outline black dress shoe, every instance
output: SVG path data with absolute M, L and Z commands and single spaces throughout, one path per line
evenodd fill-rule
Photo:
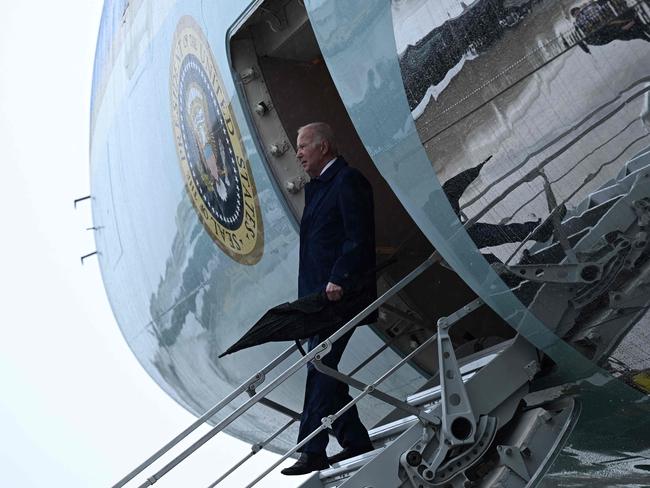
M 285 475 L 301 475 L 328 468 L 329 466 L 326 456 L 313 454 L 301 453 L 300 457 L 296 463 L 292 466 L 282 470 L 281 473 Z
M 360 447 L 351 447 L 345 448 L 337 454 L 332 456 L 327 459 L 330 465 L 337 463 L 342 461 L 365 453 L 374 450 L 374 447 L 371 445 Z

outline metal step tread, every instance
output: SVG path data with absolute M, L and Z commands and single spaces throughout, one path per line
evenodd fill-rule
M 336 477 L 345 474 L 350 474 L 363 466 L 377 455 L 384 449 L 385 445 L 378 446 L 384 439 L 397 436 L 406 430 L 419 420 L 416 416 L 407 416 L 407 417 L 388 423 L 370 430 L 369 434 L 371 441 L 375 445 L 376 449 L 372 451 L 350 458 L 335 464 L 330 468 L 320 471 L 320 480 L 331 480 Z
M 330 468 L 320 471 L 320 480 L 328 480 L 344 474 L 350 474 L 363 466 L 377 455 L 384 449 L 385 445 L 378 446 L 384 439 L 399 435 L 419 420 L 414 416 L 409 416 L 383 425 L 370 430 L 369 434 L 371 441 L 375 445 L 376 449 L 372 451 L 350 458 L 335 464 Z
M 407 397 L 407 403 L 413 406 L 418 406 L 437 401 L 440 397 L 441 387 L 438 385 L 414 394 Z M 463 381 L 465 382 L 471 378 L 475 373 L 494 359 L 498 353 L 493 353 L 471 362 L 460 367 L 460 371 L 463 377 Z
M 345 460 L 335 464 L 330 468 L 320 471 L 320 479 L 323 480 L 330 479 L 339 475 L 352 472 L 360 468 L 380 453 L 384 449 L 383 445 L 382 447 L 366 453 Z
M 417 421 L 417 416 L 408 416 L 403 418 L 374 428 L 369 431 L 370 440 L 375 444 L 383 439 L 400 433 Z

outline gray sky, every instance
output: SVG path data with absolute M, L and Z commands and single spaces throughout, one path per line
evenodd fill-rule
M 109 486 L 195 419 L 162 392 L 138 364 L 119 332 L 106 298 L 95 257 L 80 266 L 80 256 L 94 250 L 93 234 L 84 230 L 92 225 L 88 201 L 73 211 L 73 199 L 89 193 L 88 126 L 92 65 L 102 2 L 97 0 L 17 2 L 2 0 L 0 13 L 0 140 L 3 175 L 0 181 L 0 205 L 2 220 L 0 302 L 3 314 L 0 348 L 0 487 L 74 487 Z M 155 487 L 205 487 L 250 450 L 248 445 L 221 434 Z M 261 452 L 251 466 L 220 486 L 239 487 L 252 479 L 251 474 L 270 464 L 277 456 Z M 298 481 L 275 474 L 257 486 L 296 486 Z

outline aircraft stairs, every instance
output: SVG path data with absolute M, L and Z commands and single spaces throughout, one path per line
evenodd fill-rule
M 339 411 L 324 419 L 321 426 L 282 456 L 247 486 L 254 486 L 314 436 L 328 428 L 342 413 L 369 394 L 391 405 L 403 416 L 372 429 L 369 434 L 376 450 L 344 461 L 311 476 L 302 486 L 306 488 L 359 487 L 386 488 L 404 486 L 422 487 L 429 486 L 470 486 L 466 472 L 495 448 L 505 450 L 480 476 L 483 480 L 489 474 L 495 481 L 480 486 L 524 487 L 538 473 L 573 420 L 575 411 L 573 401 L 548 402 L 546 397 L 540 406 L 529 405 L 522 409 L 522 401 L 529 391 L 529 383 L 539 370 L 539 352 L 519 336 L 498 346 L 496 350 L 462 366 L 457 361 L 449 334 L 452 325 L 484 304 L 479 297 L 451 315 L 438 320 L 438 331 L 402 359 L 371 384 L 365 385 L 352 377 L 326 367 L 321 360 L 334 341 L 353 327 L 440 258 L 435 252 L 424 262 L 316 348 L 307 353 L 258 392 L 267 374 L 297 350 L 298 345 L 291 346 L 202 416 L 189 427 L 112 487 L 122 488 L 241 394 L 247 393 L 251 398 L 142 483 L 139 488 L 151 486 L 252 406 L 260 401 L 273 408 L 278 406 L 264 397 L 287 378 L 309 362 L 324 373 L 335 377 L 361 392 Z M 439 383 L 422 389 L 401 400 L 381 391 L 381 383 L 425 348 L 437 342 L 439 358 Z M 299 416 L 278 408 L 292 418 L 264 441 L 253 446 L 251 452 L 209 486 L 216 486 L 297 420 Z M 497 446 L 493 442 L 498 431 L 503 442 Z M 518 419 L 515 427 L 507 426 L 515 415 Z
M 375 450 L 343 461 L 312 475 L 300 488 L 409 487 L 519 487 L 530 486 L 543 472 L 564 435 L 568 432 L 578 413 L 575 403 L 570 399 L 551 401 L 547 391 L 539 396 L 540 404 L 524 404 L 529 382 L 537 371 L 536 351 L 518 337 L 499 350 L 461 368 L 454 367 L 455 359 L 445 360 L 446 379 L 442 385 L 427 389 L 407 397 L 407 404 L 420 409 L 420 416 L 412 415 L 378 426 L 369 432 Z M 459 403 L 454 395 L 461 397 Z
M 461 366 L 457 358 L 448 332 L 457 322 L 485 304 L 479 297 L 437 323 L 437 331 L 369 385 L 354 378 L 354 372 L 373 358 L 374 354 L 348 375 L 328 368 L 321 362 L 331 344 L 388 301 L 441 257 L 435 252 L 330 337 L 266 383 L 267 375 L 300 348 L 293 344 L 120 481 L 113 488 L 123 487 L 240 396 L 247 394 L 246 400 L 139 486 L 144 488 L 152 485 L 260 401 L 290 418 L 287 423 L 260 443 L 253 445 L 250 453 L 209 486 L 216 486 L 299 419 L 299 415 L 265 398 L 280 384 L 311 361 L 318 370 L 344 382 L 359 392 L 344 408 L 322 420 L 322 425 L 277 460 L 247 486 L 251 488 L 317 434 L 329 428 L 340 415 L 369 395 L 395 408 L 388 420 L 369 431 L 376 450 L 344 461 L 309 476 L 302 488 L 423 488 L 432 487 L 453 488 L 482 487 L 521 488 L 533 485 L 543 474 L 567 436 L 579 412 L 579 403 L 562 394 L 561 387 L 531 392 L 531 383 L 541 370 L 542 354 L 519 335 Z M 629 301 L 635 308 L 647 303 L 649 294 L 637 292 L 650 286 L 650 241 L 647 237 L 650 222 L 650 151 L 631 159 L 618 176 L 593 194 L 563 222 L 553 210 L 549 218 L 554 220 L 555 240 L 532 248 L 521 264 L 502 263 L 499 271 L 522 279 L 511 288 L 536 316 L 545 316 L 545 325 L 597 362 L 618 342 L 621 330 L 631 327 L 633 316 L 622 316 L 615 332 L 610 329 L 610 316 Z M 403 400 L 381 390 L 381 383 L 428 346 L 437 345 L 439 374 Z M 610 299 L 599 314 L 580 315 L 580 308 L 609 295 Z M 600 333 L 601 341 L 590 349 L 583 345 Z M 549 189 L 549 205 L 558 208 Z M 573 299 L 566 299 L 568 289 L 575 290 Z
M 369 435 L 375 450 L 343 461 L 319 473 L 316 480 L 314 476 L 302 486 L 308 487 L 313 486 L 321 486 L 325 488 L 330 488 L 339 486 L 362 467 L 379 455 L 388 446 L 401 435 L 419 422 L 417 416 L 412 415 L 391 421 L 369 430 Z M 406 401 L 409 405 L 430 410 L 439 402 L 441 395 L 441 385 L 428 388 L 407 397 Z M 499 353 L 495 352 L 486 355 L 461 367 L 460 372 L 464 382 L 471 378 L 475 372 L 488 363 Z

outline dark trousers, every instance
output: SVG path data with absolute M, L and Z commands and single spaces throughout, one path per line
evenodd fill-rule
M 352 399 L 347 385 L 317 371 L 313 365 L 309 363 L 306 383 L 304 403 L 298 437 L 298 443 L 320 426 L 322 418 L 335 413 Z M 339 443 L 343 448 L 354 447 L 364 447 L 370 444 L 368 433 L 359 418 L 356 405 L 349 409 L 332 424 L 332 429 Z M 332 349 L 322 360 L 323 364 L 336 370 L 345 348 L 353 333 L 353 329 L 332 344 Z M 322 431 L 302 447 L 299 451 L 310 454 L 324 455 L 329 439 L 327 431 Z M 331 334 L 320 334 L 309 338 L 308 345 L 310 352 Z

